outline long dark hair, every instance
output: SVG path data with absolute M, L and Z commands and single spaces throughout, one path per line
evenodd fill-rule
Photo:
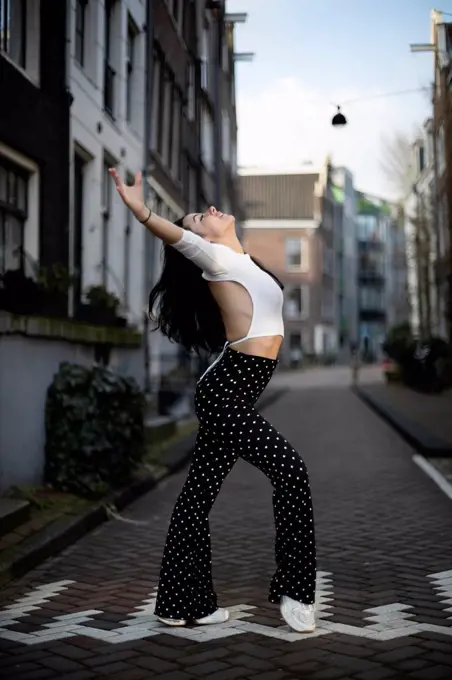
M 163 266 L 160 278 L 149 295 L 149 315 L 161 332 L 172 341 L 180 344 L 188 351 L 193 350 L 198 353 L 202 350 L 212 353 L 217 352 L 223 347 L 226 341 L 225 329 L 219 308 L 212 294 L 207 281 L 202 276 L 202 270 L 170 245 L 163 245 Z M 272 277 L 283 291 L 284 285 L 256 259 L 251 258 L 255 264 Z M 183 228 L 183 217 L 174 223 Z

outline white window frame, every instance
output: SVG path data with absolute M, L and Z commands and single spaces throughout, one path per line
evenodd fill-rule
M 307 240 L 301 237 L 286 237 L 284 246 L 285 248 L 284 256 L 285 258 L 285 267 L 286 271 L 291 272 L 297 272 L 308 273 L 309 268 L 308 244 Z M 293 265 L 289 264 L 288 259 L 288 242 L 295 242 L 299 243 L 300 249 L 300 265 Z
M 225 163 L 229 164 L 231 160 L 231 132 L 230 134 L 231 126 L 229 113 L 223 109 L 222 112 L 222 158 Z
M 137 59 L 139 48 L 140 30 L 129 11 L 127 13 L 126 53 L 125 84 L 125 117 L 128 125 L 137 130 L 137 100 L 136 93 L 137 89 L 138 66 Z M 131 54 L 129 54 L 129 45 L 131 49 Z
M 9 51 L 3 51 L 3 41 L 0 41 L 0 52 L 4 58 L 8 60 L 11 64 L 25 75 L 34 85 L 39 86 L 40 80 L 40 0 L 22 0 L 24 11 L 23 42 L 24 40 L 24 60 L 19 62 L 13 57 Z M 4 7 L 13 4 L 17 0 L 2 0 L 0 7 L 0 13 Z
M 23 247 L 31 259 L 37 262 L 39 261 L 39 250 L 40 246 L 39 237 L 40 211 L 40 173 L 39 166 L 32 160 L 4 144 L 0 141 L 0 156 L 2 156 L 8 161 L 22 169 L 28 174 L 27 189 L 27 216 L 24 224 L 23 241 Z M 33 275 L 31 263 L 26 261 L 24 264 L 27 275 Z
M 287 319 L 297 321 L 306 320 L 309 316 L 309 306 L 310 304 L 309 287 L 306 283 L 299 285 L 288 287 L 285 297 L 284 313 Z M 300 302 L 300 310 L 296 309 L 294 304 L 292 308 L 292 300 L 290 300 L 290 295 L 295 291 L 299 292 Z
M 206 106 L 203 106 L 201 120 L 201 149 L 202 159 L 205 167 L 211 172 L 214 168 L 214 121 L 209 111 Z
M 436 139 L 437 166 L 437 170 L 439 178 L 444 174 L 446 168 L 445 145 L 445 137 L 444 122 L 441 122 L 437 132 Z
M 204 23 L 202 28 L 201 39 L 200 59 L 201 73 L 201 79 L 200 83 L 203 90 L 208 91 L 209 85 L 209 25 L 206 19 L 204 19 Z
M 131 293 L 131 280 L 132 264 L 131 260 L 132 254 L 132 222 L 133 220 L 131 211 L 126 208 L 125 213 L 124 244 L 123 253 L 124 251 L 123 270 L 123 298 L 124 306 L 127 311 L 130 311 Z M 130 172 L 126 172 L 126 183 L 130 185 L 134 183 L 134 175 Z
M 112 183 L 111 178 L 108 173 L 108 168 L 115 167 L 117 163 L 107 151 L 104 151 L 102 162 L 101 191 L 101 216 L 102 220 L 101 237 L 101 281 L 103 286 L 108 287 L 109 269 L 109 254 L 112 220 L 113 198 Z
M 75 60 L 80 67 L 84 70 L 86 63 L 87 50 L 86 39 L 88 34 L 89 16 L 89 0 L 75 0 L 74 21 L 74 56 Z M 81 42 L 81 50 L 80 54 L 77 53 L 78 41 L 78 20 L 80 19 L 82 23 Z

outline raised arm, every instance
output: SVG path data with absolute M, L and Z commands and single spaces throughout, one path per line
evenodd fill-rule
M 184 233 L 183 229 L 167 220 L 152 213 L 146 206 L 143 199 L 142 184 L 142 177 L 141 173 L 136 173 L 134 184 L 131 186 L 124 184 L 120 178 L 115 168 L 111 168 L 109 171 L 115 183 L 118 192 L 126 206 L 131 210 L 137 220 L 143 224 L 156 236 L 166 243 L 172 245 L 180 241 Z

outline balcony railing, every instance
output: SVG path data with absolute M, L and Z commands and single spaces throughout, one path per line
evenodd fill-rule
M 360 280 L 383 284 L 385 280 L 385 272 L 383 268 L 372 267 L 372 268 L 367 267 L 363 268 L 358 268 L 358 276 Z
M 114 118 L 114 96 L 115 92 L 114 85 L 115 77 L 116 73 L 107 60 L 105 60 L 104 71 L 104 108 L 108 115 Z

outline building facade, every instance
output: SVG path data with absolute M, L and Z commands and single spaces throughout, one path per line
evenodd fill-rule
M 28 0 L 19 3 L 8 0 L 0 0 L 0 11 L 3 23 L 0 35 L 0 80 L 2 93 L 0 111 L 0 274 L 17 269 L 33 275 L 37 265 L 48 266 L 56 263 L 67 267 L 69 255 L 68 209 L 69 189 L 67 168 L 69 163 L 69 99 L 67 87 L 66 22 L 66 3 L 55 0 Z M 65 313 L 66 301 L 53 312 Z
M 358 310 L 358 328 L 359 344 L 364 356 L 369 360 L 379 360 L 382 355 L 382 344 L 390 327 L 396 324 L 408 322 L 409 316 L 409 307 L 406 258 L 406 248 L 403 213 L 399 207 L 390 204 L 385 200 L 357 191 L 356 198 L 357 250 Z
M 224 2 L 193 0 L 0 0 L 0 78 L 2 93 L 0 123 L 0 449 L 8 454 L 0 460 L 0 486 L 41 482 L 44 463 L 44 409 L 47 390 L 62 361 L 89 366 L 99 360 L 120 373 L 131 376 L 149 392 L 158 387 L 161 373 L 172 366 L 160 359 L 167 351 L 157 333 L 149 334 L 145 323 L 148 293 L 160 272 L 160 248 L 147 231 L 133 219 L 116 194 L 107 169 L 113 165 L 126 183 L 142 170 L 146 201 L 156 211 L 171 220 L 215 202 L 236 209 L 237 197 L 235 176 L 236 132 L 233 30 L 238 17 L 227 16 Z M 58 268 L 59 283 L 65 286 L 64 293 L 51 297 L 52 305 L 11 314 L 5 305 L 4 274 L 10 272 L 16 277 L 39 279 L 43 267 Z M 88 289 L 99 286 L 102 294 L 119 297 L 120 315 L 103 328 L 99 318 L 87 320 Z M 24 411 L 30 414 L 19 429 L 16 423 Z M 178 358 L 177 346 L 172 345 L 172 361 Z
M 408 283 L 408 269 L 404 211 L 402 205 L 390 205 L 390 213 L 387 228 L 386 267 L 386 295 L 387 325 L 388 329 L 396 325 L 409 322 L 411 312 Z
M 329 185 L 329 163 L 318 172 L 308 166 L 305 170 L 298 169 L 291 173 L 280 174 L 259 172 L 252 169 L 240 171 L 241 196 L 245 212 L 243 227 L 245 249 L 262 262 L 284 283 L 285 306 L 284 311 L 286 333 L 281 356 L 283 364 L 290 365 L 301 354 L 305 356 L 322 356 L 335 355 L 337 346 L 335 295 L 334 238 L 334 202 Z
M 446 327 L 446 334 L 452 342 L 452 23 L 445 23 L 441 12 L 432 11 L 432 43 L 434 47 L 433 125 L 435 192 L 435 203 L 437 214 L 436 232 L 437 238 L 436 269 L 435 273 L 438 291 L 438 314 Z
M 339 350 L 342 360 L 348 360 L 350 347 L 358 341 L 358 286 L 357 265 L 358 261 L 357 252 L 358 246 L 356 230 L 356 194 L 353 181 L 353 176 L 347 168 L 340 167 L 333 170 L 333 191 L 335 196 L 338 213 L 336 223 L 337 227 L 336 236 L 337 309 L 337 324 L 339 336 Z
M 245 21 L 246 15 L 227 15 L 224 1 L 190 0 L 156 0 L 152 5 L 152 17 L 153 35 L 150 48 L 149 66 L 151 70 L 149 104 L 151 115 L 149 161 L 147 176 L 149 204 L 155 212 L 171 220 L 179 218 L 188 213 L 205 210 L 209 205 L 216 205 L 220 210 L 238 212 L 237 173 L 237 128 L 235 94 L 235 73 L 234 28 L 236 21 Z M 181 350 L 158 333 L 148 335 L 151 381 L 155 390 L 160 375 L 171 369 L 182 358 Z M 147 233 L 145 239 L 145 297 L 161 273 L 162 249 L 160 242 Z
M 440 247 L 438 240 L 438 223 L 439 215 L 436 208 L 435 179 L 435 162 L 433 128 L 433 121 L 430 119 L 425 122 L 421 133 L 413 144 L 412 153 L 413 184 L 412 190 L 406 199 L 404 207 L 408 295 L 410 304 L 410 324 L 415 336 L 427 337 L 431 334 L 446 336 L 444 300 L 436 275 L 438 254 Z
M 124 182 L 130 182 L 143 166 L 143 151 L 145 127 L 146 6 L 139 0 L 75 0 L 70 3 L 69 32 L 69 87 L 73 100 L 71 108 L 71 163 L 70 168 L 71 200 L 70 246 L 71 265 L 76 277 L 76 283 L 73 289 L 73 315 L 77 317 L 82 307 L 86 290 L 93 285 L 102 285 L 120 298 L 127 320 L 141 328 L 143 323 L 144 230 L 138 228 L 115 190 L 108 169 L 115 166 Z

